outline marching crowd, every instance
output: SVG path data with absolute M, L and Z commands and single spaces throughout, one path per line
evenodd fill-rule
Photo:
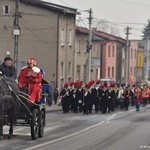
M 83 82 L 79 82 L 79 81 L 69 83 L 67 82 L 65 83 L 63 88 L 60 92 L 59 96 L 61 100 L 61 102 L 63 113 L 70 113 L 68 112 L 77 113 L 82 113 L 87 115 L 93 112 L 97 113 L 100 112 L 104 114 L 105 113 L 110 113 L 116 110 L 123 110 L 127 111 L 130 105 L 135 107 L 137 112 L 138 111 L 140 110 L 140 105 L 145 106 L 149 103 L 150 103 L 150 87 L 146 85 L 145 86 L 133 85 L 132 87 L 128 86 L 125 87 L 116 85 L 115 83 L 111 83 L 109 86 L 107 82 L 101 83 L 100 80 L 96 81 L 96 82 L 92 80 L 90 82 L 84 85 L 83 86 Z
M 105 113 L 109 113 L 119 109 L 127 111 L 130 105 L 135 106 L 137 111 L 139 111 L 141 103 L 144 107 L 145 106 L 150 103 L 150 86 L 145 85 L 141 87 L 142 86 L 135 85 L 131 87 L 129 86 L 120 86 L 113 83 L 109 84 L 106 82 L 102 83 L 100 80 L 96 81 L 91 80 L 90 82 L 84 85 L 82 81 L 70 82 L 72 83 L 66 82 L 64 85 L 59 94 L 60 99 L 61 97 L 61 102 L 63 113 L 70 113 L 68 112 L 76 113 L 80 113 L 87 114 L 92 113 L 93 109 L 97 114 L 98 112 Z M 29 58 L 27 61 L 27 66 L 23 67 L 18 77 L 18 87 L 22 90 L 29 95 L 31 102 L 39 104 L 45 99 L 45 95 L 41 100 L 41 92 L 45 94 L 49 103 L 49 106 L 51 106 L 51 90 L 48 82 L 43 79 L 42 69 L 38 68 L 36 64 L 36 60 L 33 58 Z M 8 56 L 4 58 L 4 62 L 0 66 L 0 70 L 1 74 L 14 79 L 17 79 L 17 73 L 16 69 L 12 64 L 12 58 Z M 54 91 L 54 98 L 55 104 L 57 103 L 58 91 L 57 87 Z

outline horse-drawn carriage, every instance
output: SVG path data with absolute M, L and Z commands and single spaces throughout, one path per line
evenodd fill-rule
M 10 126 L 8 139 L 9 138 L 11 138 L 13 133 L 13 126 L 29 126 L 31 130 L 31 135 L 32 139 L 35 139 L 39 137 L 43 137 L 45 124 L 46 104 L 47 103 L 42 103 L 38 104 L 31 102 L 28 95 L 18 90 L 18 89 L 17 85 L 13 79 L 6 77 L 1 77 L 0 75 L 0 141 L 3 137 L 3 126 L 6 125 Z

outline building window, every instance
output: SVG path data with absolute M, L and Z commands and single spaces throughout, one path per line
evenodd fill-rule
M 112 67 L 112 78 L 114 78 L 114 67 Z
M 64 62 L 61 62 L 60 71 L 60 78 L 63 79 L 64 79 L 65 73 L 65 67 Z
M 108 46 L 108 57 L 110 57 L 111 53 L 110 46 Z
M 110 67 L 108 67 L 108 76 L 110 79 Z
M 71 78 L 72 76 L 72 63 L 70 61 L 68 64 L 68 78 Z
M 3 15 L 9 15 L 10 11 L 10 6 L 8 5 L 3 5 Z
M 61 46 L 64 46 L 65 44 L 65 30 L 63 28 L 61 31 Z
M 98 57 L 99 54 L 99 46 L 95 46 L 95 52 Z
M 131 75 L 132 73 L 132 66 L 130 69 Z
M 99 79 L 99 75 L 98 77 L 99 73 L 97 68 L 96 71 L 96 79 Z
M 136 67 L 134 67 L 134 76 L 136 76 Z
M 131 47 L 131 58 L 133 58 L 133 49 Z
M 86 43 L 83 39 L 82 42 L 82 49 L 84 53 L 87 52 L 86 48 L 87 50 Z
M 113 45 L 112 53 L 112 57 L 116 56 L 115 55 L 115 47 Z
M 79 52 L 80 52 L 81 42 L 79 41 L 77 41 L 76 46 L 76 51 Z
M 70 29 L 69 32 L 69 46 L 72 46 L 72 40 L 73 36 L 72 33 L 72 29 Z
M 137 52 L 135 48 L 135 55 L 134 53 L 135 57 L 136 59 L 136 54 Z
M 80 65 L 77 65 L 77 69 L 76 80 L 80 80 L 80 75 L 81 69 Z
M 87 66 L 85 64 L 84 67 L 83 74 L 84 78 L 83 76 L 84 81 L 86 81 L 87 75 L 86 77 L 87 73 Z

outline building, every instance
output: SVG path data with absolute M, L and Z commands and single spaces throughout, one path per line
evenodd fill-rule
M 42 68 L 46 73 L 44 78 L 55 86 L 60 87 L 63 85 L 66 80 L 74 80 L 74 70 L 75 38 L 75 31 L 76 25 L 75 27 L 76 15 L 78 14 L 76 9 L 37 0 L 20 0 L 19 6 L 19 10 L 17 14 L 18 15 L 14 15 L 16 11 L 16 5 L 17 1 L 13 0 L 4 0 L 0 2 L 0 6 L 1 10 L 0 17 L 0 60 L 3 61 L 4 56 L 8 55 L 14 58 L 16 54 L 15 47 L 16 45 L 18 49 L 17 54 L 18 58 L 17 65 L 18 74 L 21 68 L 26 64 L 26 60 L 30 57 L 34 57 L 37 61 L 38 67 Z M 18 39 L 17 43 L 14 39 L 14 34 L 16 35 L 14 28 L 14 21 L 17 16 L 18 18 L 18 28 L 19 30 Z
M 122 39 L 122 38 L 111 35 L 101 31 L 93 30 L 93 34 L 103 39 L 103 41 L 101 43 L 101 78 L 110 78 L 114 79 L 119 83 L 124 83 L 125 77 L 125 56 L 124 58 L 125 48 L 126 40 Z

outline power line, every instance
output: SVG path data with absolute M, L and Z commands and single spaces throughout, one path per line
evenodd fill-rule
M 137 5 L 149 7 L 150 5 L 150 4 L 146 4 L 133 2 L 128 1 L 124 0 L 116 0 L 124 3 L 127 3 Z

